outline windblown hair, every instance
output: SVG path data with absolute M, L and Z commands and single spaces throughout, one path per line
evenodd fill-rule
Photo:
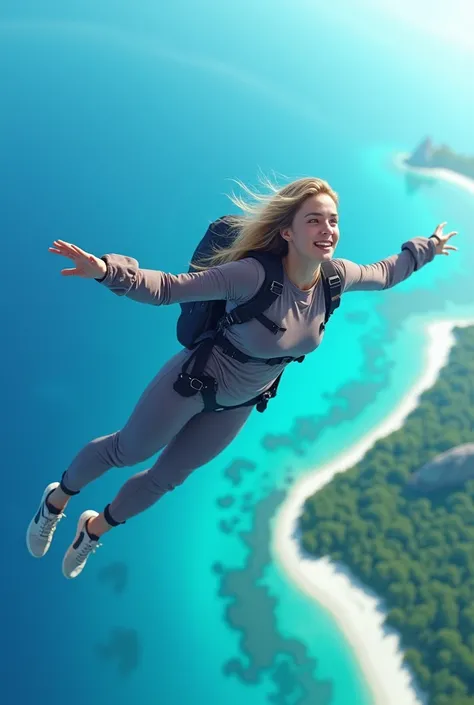
M 304 201 L 310 196 L 324 194 L 329 195 L 337 205 L 339 201 L 337 193 L 324 180 L 310 177 L 298 179 L 278 189 L 268 178 L 264 177 L 263 183 L 269 188 L 267 193 L 257 193 L 238 180 L 234 180 L 252 199 L 253 203 L 233 193 L 227 197 L 242 211 L 242 214 L 226 216 L 226 221 L 230 227 L 230 233 L 235 236 L 230 245 L 215 245 L 212 254 L 191 263 L 194 270 L 200 270 L 245 258 L 251 250 L 267 251 L 283 257 L 288 253 L 288 243 L 281 235 L 281 230 L 291 227 L 296 213 Z

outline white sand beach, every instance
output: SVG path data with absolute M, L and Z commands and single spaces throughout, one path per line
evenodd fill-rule
M 403 657 L 397 633 L 384 629 L 383 622 L 385 612 L 383 602 L 371 591 L 362 586 L 345 568 L 326 559 L 303 559 L 295 535 L 297 522 L 306 498 L 321 489 L 338 473 L 343 472 L 359 462 L 377 440 L 388 435 L 402 426 L 407 415 L 416 408 L 420 394 L 434 384 L 442 367 L 446 364 L 451 348 L 455 342 L 452 328 L 474 325 L 474 320 L 440 320 L 426 324 L 427 343 L 426 347 L 424 373 L 390 416 L 354 446 L 325 466 L 311 469 L 290 491 L 276 518 L 272 546 L 275 561 L 301 590 L 313 598 L 331 613 L 355 653 L 376 705 L 425 705 L 426 700 L 413 681 L 409 669 L 403 666 Z
M 395 165 L 400 169 L 415 173 L 435 179 L 443 180 L 452 183 L 458 187 L 471 193 L 474 194 L 474 180 L 468 177 L 451 170 L 442 168 L 431 168 L 415 167 L 408 165 L 404 160 L 410 156 L 408 153 L 397 154 L 394 160 Z

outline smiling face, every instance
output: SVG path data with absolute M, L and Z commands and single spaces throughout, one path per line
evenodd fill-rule
M 281 236 L 288 242 L 289 250 L 300 258 L 316 264 L 332 258 L 339 239 L 339 232 L 337 206 L 332 198 L 327 194 L 320 194 L 308 197 L 295 214 L 291 228 L 282 230 Z

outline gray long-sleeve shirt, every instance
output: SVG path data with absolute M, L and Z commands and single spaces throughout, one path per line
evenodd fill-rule
M 156 306 L 207 300 L 225 300 L 228 311 L 252 298 L 265 280 L 263 266 L 252 257 L 214 267 L 204 271 L 175 275 L 156 270 L 141 269 L 136 259 L 116 254 L 108 254 L 103 257 L 107 264 L 107 273 L 100 283 L 119 296 L 125 296 L 136 301 Z M 284 273 L 283 292 L 265 313 L 268 318 L 287 330 L 274 335 L 256 320 L 230 327 L 226 332 L 228 339 L 239 349 L 252 357 L 304 356 L 318 348 L 324 334 L 319 332 L 325 313 L 324 291 L 321 279 L 310 289 L 303 291 L 294 285 Z M 332 260 L 341 278 L 343 292 L 388 289 L 403 281 L 433 259 L 436 253 L 436 244 L 432 238 L 417 237 L 403 243 L 400 253 L 368 265 L 360 265 L 346 259 L 336 258 Z M 254 397 L 269 387 L 285 365 L 271 366 L 256 362 L 240 363 L 224 355 L 218 347 L 214 347 L 205 372 L 216 378 L 218 383 L 217 402 L 222 405 L 235 405 Z M 185 350 L 180 353 L 184 361 L 190 353 Z

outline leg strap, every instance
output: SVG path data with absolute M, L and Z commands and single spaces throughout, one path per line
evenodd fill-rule
M 256 406 L 258 412 L 262 412 L 266 410 L 269 399 L 275 396 L 282 375 L 282 371 L 269 389 L 251 400 L 234 406 L 219 406 L 216 401 L 217 387 L 217 381 L 213 378 L 204 374 L 204 369 L 211 353 L 212 348 L 215 342 L 212 337 L 201 342 L 193 353 L 183 365 L 182 370 L 173 386 L 175 391 L 185 398 L 201 393 L 204 403 L 204 411 L 223 411 L 248 406 Z M 193 361 L 194 363 L 190 372 L 187 371 Z

